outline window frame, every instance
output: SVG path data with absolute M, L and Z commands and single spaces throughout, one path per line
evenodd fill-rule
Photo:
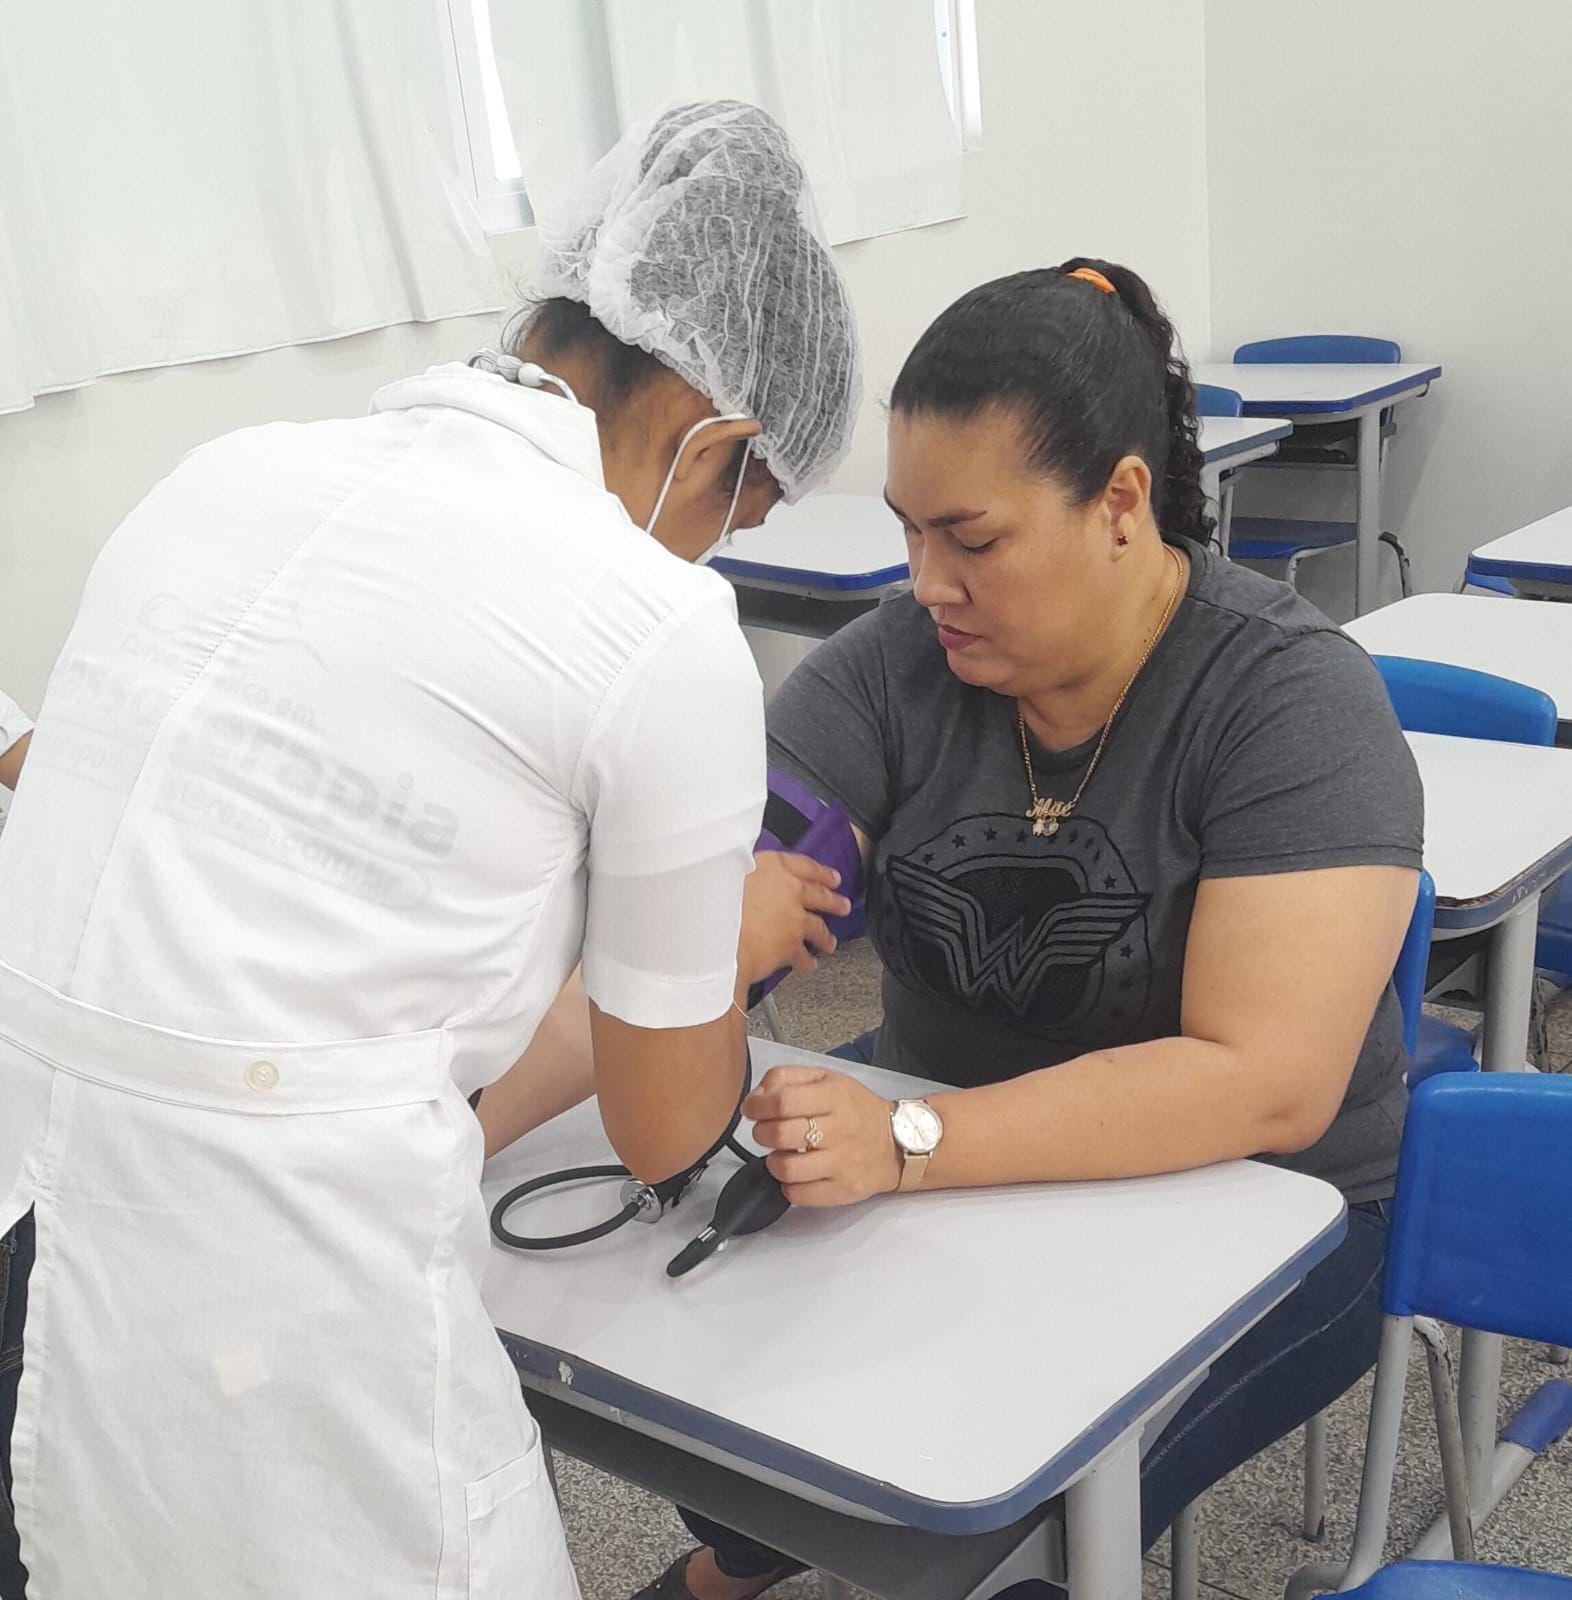
M 451 38 L 451 76 L 455 106 L 455 125 L 467 154 L 477 212 L 488 236 L 534 227 L 535 219 L 522 175 L 500 176 L 495 130 L 498 116 L 506 129 L 508 118 L 494 62 L 486 63 L 481 45 L 490 43 L 489 0 L 437 0 Z M 516 165 L 516 158 L 510 150 L 511 164 Z
M 976 0 L 934 0 L 935 34 L 945 92 L 963 151 L 976 151 L 982 146 L 982 114 L 976 26 Z

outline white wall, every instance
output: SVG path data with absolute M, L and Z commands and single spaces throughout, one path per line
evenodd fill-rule
M 1192 351 L 1205 355 L 1210 343 L 1202 0 L 1121 0 L 1117 6 L 1086 5 L 1085 0 L 977 0 L 983 147 L 967 157 L 965 219 L 850 245 L 838 252 L 856 297 L 869 364 L 868 403 L 842 486 L 877 493 L 883 482 L 884 402 L 905 355 L 928 323 L 966 289 L 1006 273 L 1088 254 L 1126 263 L 1147 277 Z
M 1000 274 L 1085 253 L 1125 261 L 1149 277 L 1195 352 L 1209 345 L 1202 0 L 1127 0 L 1117 8 L 1085 5 L 1084 0 L 979 0 L 979 47 L 984 115 L 983 148 L 968 158 L 968 216 L 962 221 L 849 245 L 840 252 L 858 308 L 867 355 L 868 401 L 841 486 L 877 493 L 883 476 L 883 400 L 909 347 L 933 316 L 966 288 Z M 221 432 L 263 420 L 358 414 L 379 384 L 436 361 L 462 358 L 493 336 L 497 319 L 474 319 L 392 329 L 336 342 L 104 380 L 74 393 L 43 397 L 30 412 L 0 418 L 0 683 L 33 710 L 72 616 L 89 565 L 115 524 L 188 448 Z
M 1563 0 L 1521 0 L 1495 9 L 1472 0 L 1318 0 L 1311 6 L 1262 5 L 1258 0 L 1209 0 L 1205 12 L 1211 235 L 1211 326 L 1219 357 L 1246 339 L 1298 331 L 1367 332 L 1395 338 L 1409 358 L 1439 361 L 1446 374 L 1427 397 L 1402 409 L 1390 455 L 1385 523 L 1410 550 L 1418 589 L 1447 589 L 1476 544 L 1572 501 L 1572 412 L 1566 400 L 1566 373 L 1572 369 L 1572 211 L 1566 177 L 1572 131 L 1566 70 L 1572 58 L 1572 7 Z M 1331 579 L 1346 600 L 1345 570 L 1305 583 L 1319 600 Z
M 871 494 L 883 489 L 885 403 L 901 363 L 927 324 L 965 290 L 996 276 L 1085 254 L 1123 262 L 1147 276 L 1193 354 L 1204 356 L 1210 345 L 1202 0 L 1125 0 L 1113 7 L 1068 0 L 977 0 L 983 131 L 981 149 L 967 156 L 967 215 L 963 220 L 844 246 L 838 253 L 857 301 L 868 366 L 865 407 L 850 457 L 837 486 Z M 803 642 L 774 634 L 751 637 L 768 689 L 773 689 L 806 650 Z

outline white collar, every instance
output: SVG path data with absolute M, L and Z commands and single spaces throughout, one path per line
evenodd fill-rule
M 554 460 L 582 475 L 598 488 L 606 488 L 595 413 L 551 390 L 526 387 L 458 362 L 435 366 L 420 375 L 393 382 L 374 393 L 370 410 L 375 413 L 429 406 L 444 406 L 476 414 L 519 434 Z

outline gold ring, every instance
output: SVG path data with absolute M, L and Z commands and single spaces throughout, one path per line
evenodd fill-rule
M 804 1143 L 808 1150 L 816 1150 L 823 1144 L 824 1134 L 813 1118 L 809 1116 L 807 1120 Z

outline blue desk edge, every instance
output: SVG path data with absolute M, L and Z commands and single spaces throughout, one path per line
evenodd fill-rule
M 821 592 L 829 590 L 853 592 L 880 587 L 903 581 L 909 577 L 909 568 L 906 562 L 862 573 L 835 574 L 744 560 L 733 557 L 718 556 L 710 562 L 712 569 L 732 578 L 762 580 L 778 584 L 789 584 Z
M 1518 561 L 1507 558 L 1482 557 L 1476 553 L 1470 556 L 1468 564 L 1470 569 L 1484 576 L 1540 581 L 1551 584 L 1572 585 L 1572 547 L 1569 548 L 1567 561 L 1557 564 Z
M 902 1525 L 944 1534 L 978 1534 L 1008 1526 L 1053 1497 L 1134 1422 L 1269 1310 L 1341 1242 L 1347 1231 L 1346 1203 L 1338 1217 L 1268 1280 L 1240 1300 L 1064 1450 L 1012 1491 L 990 1499 L 965 1503 L 942 1502 L 915 1495 L 673 1399 L 558 1351 L 497 1330 L 519 1373 L 544 1382 L 554 1396 L 570 1404 L 575 1393 L 630 1414 L 880 1514 Z M 563 1384 L 558 1372 L 563 1363 L 573 1371 L 572 1385 Z
M 1442 375 L 1442 367 L 1438 365 L 1399 380 L 1395 380 L 1339 401 L 1286 402 L 1281 399 L 1257 402 L 1245 401 L 1242 408 L 1245 415 L 1302 417 L 1319 413 L 1341 413 L 1401 394 L 1434 381 Z
M 1532 865 L 1495 895 L 1473 901 L 1437 901 L 1435 919 L 1437 927 L 1458 931 L 1470 931 L 1491 926 L 1500 921 L 1527 897 L 1550 886 L 1572 867 L 1572 839 L 1568 839 Z

